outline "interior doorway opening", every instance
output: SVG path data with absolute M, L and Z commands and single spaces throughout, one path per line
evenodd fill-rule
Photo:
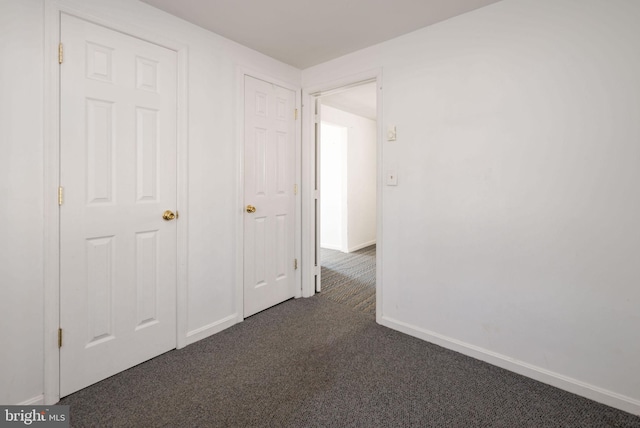
M 376 307 L 377 183 L 377 135 L 377 81 L 367 81 L 332 91 L 316 97 L 316 180 L 319 197 L 316 207 L 316 260 L 319 267 L 316 279 L 316 292 L 321 292 L 321 296 L 375 316 Z

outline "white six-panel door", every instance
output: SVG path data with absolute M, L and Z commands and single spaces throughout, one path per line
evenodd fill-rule
M 244 77 L 245 105 L 244 216 L 244 317 L 249 316 L 295 296 L 294 260 L 295 230 L 295 196 L 294 192 L 295 172 L 295 92 L 291 90 L 248 76 Z
M 176 220 L 163 220 L 163 211 L 176 209 L 176 52 L 98 25 L 63 14 L 61 24 L 61 39 L 64 49 L 64 61 L 61 65 L 60 182 L 63 189 L 63 202 L 60 208 L 60 324 L 63 331 L 63 344 L 60 350 L 60 395 L 64 396 L 174 348 L 176 344 Z

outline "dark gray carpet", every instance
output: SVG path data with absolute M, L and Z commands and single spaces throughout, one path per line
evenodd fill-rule
M 322 286 L 320 296 L 375 316 L 376 302 L 375 288 L 376 284 L 376 244 L 357 251 L 348 253 L 321 248 L 321 282 Z
M 611 408 L 377 325 L 370 316 L 327 299 L 314 297 L 289 301 L 254 316 L 218 334 L 182 349 L 167 353 L 63 399 L 60 403 L 71 405 L 71 426 L 128 427 L 582 427 L 640 427 L 640 418 Z

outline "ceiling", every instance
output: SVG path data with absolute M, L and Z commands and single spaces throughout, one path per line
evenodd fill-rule
M 140 0 L 146 3 L 300 69 L 309 67 L 410 32 L 498 1 L 494 0 L 179 0 Z

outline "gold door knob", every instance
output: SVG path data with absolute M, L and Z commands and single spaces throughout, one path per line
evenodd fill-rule
M 246 210 L 247 213 L 255 213 L 256 211 L 256 207 L 255 207 L 251 205 L 247 205 Z
M 166 221 L 170 221 L 175 219 L 178 216 L 171 211 L 170 210 L 166 210 L 163 214 L 162 218 Z

